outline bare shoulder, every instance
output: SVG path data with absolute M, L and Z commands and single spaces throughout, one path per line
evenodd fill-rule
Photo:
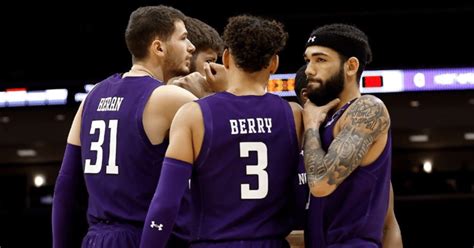
M 374 130 L 376 129 L 381 132 L 386 132 L 390 126 L 390 117 L 387 109 L 383 101 L 375 96 L 371 95 L 363 95 L 352 104 L 347 110 L 344 114 L 342 119 L 344 125 L 348 125 L 353 127 L 357 127 L 365 129 Z
M 373 95 L 370 95 L 366 94 L 368 95 L 363 95 L 355 102 L 366 102 L 370 103 L 374 105 L 379 105 L 385 107 L 385 105 L 382 100 L 377 97 Z
M 292 110 L 293 115 L 297 129 L 301 124 L 302 126 L 302 114 L 303 108 L 298 103 L 294 102 L 289 102 L 289 104 Z
M 359 110 L 365 110 L 370 112 L 371 110 L 376 111 L 381 111 L 386 112 L 387 116 L 388 115 L 388 111 L 385 105 L 382 100 L 377 97 L 373 95 L 363 95 L 358 99 L 350 106 L 349 111 L 351 108 L 355 108 Z
M 303 109 L 301 105 L 295 102 L 289 102 L 289 104 L 293 112 L 294 113 L 298 113 L 302 111 Z
M 185 104 L 193 101 L 197 99 L 193 94 L 186 90 L 174 85 L 167 85 L 156 88 L 148 101 L 146 108 L 152 112 L 163 113 L 171 120 L 179 108 Z
M 202 115 L 201 110 L 199 104 L 193 101 L 194 102 L 189 102 L 185 104 L 180 108 L 179 109 L 176 114 L 176 118 L 193 121 L 195 121 L 200 118 L 202 119 Z
M 77 111 L 72 124 L 67 138 L 67 143 L 79 146 L 81 145 L 80 136 L 80 132 L 82 120 L 82 114 L 83 110 L 84 100 L 83 100 L 80 105 Z
M 143 123 L 145 131 L 152 144 L 160 144 L 165 137 L 167 137 L 172 122 L 179 108 L 187 103 L 192 102 L 197 99 L 192 94 L 185 90 L 176 86 L 167 86 L 161 86 L 155 89 L 147 101 L 143 114 Z
M 181 103 L 193 101 L 197 99 L 193 94 L 186 90 L 182 88 L 175 85 L 164 85 L 166 86 L 157 87 L 153 92 L 150 98 L 150 101 L 165 101 L 176 102 L 176 101 Z
M 298 142 L 298 144 L 301 149 L 302 138 L 304 129 L 303 124 L 303 119 L 302 114 L 303 110 L 302 106 L 295 102 L 289 102 L 289 104 L 291 108 L 293 113 L 293 117 L 295 122 L 295 126 L 297 135 Z

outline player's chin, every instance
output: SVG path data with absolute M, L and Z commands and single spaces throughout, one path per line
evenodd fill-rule
M 186 61 L 184 65 L 183 66 L 183 71 L 187 72 L 185 73 L 188 74 L 191 72 L 191 65 L 190 61 Z
M 183 65 L 180 69 L 179 74 L 182 75 L 186 75 L 190 73 L 191 71 L 189 66 L 185 65 Z

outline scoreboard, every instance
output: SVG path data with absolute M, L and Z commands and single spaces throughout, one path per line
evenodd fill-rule
M 467 90 L 474 89 L 474 68 L 446 68 L 444 69 L 420 69 L 398 70 L 367 70 L 363 72 L 359 85 L 361 93 L 382 93 L 405 92 L 422 91 Z M 283 96 L 297 96 L 294 92 L 295 82 L 295 73 L 291 74 L 275 74 L 271 76 L 267 89 L 270 92 Z
M 361 93 L 388 93 L 399 92 L 432 91 L 474 90 L 474 68 L 442 68 L 440 69 L 418 69 L 396 70 L 367 70 L 363 72 L 359 85 Z M 82 101 L 90 90 L 95 86 L 91 83 L 80 84 L 73 87 L 64 87 L 35 89 L 31 89 L 24 87 L 18 87 L 0 88 L 0 108 L 11 107 L 57 105 L 76 104 Z M 294 91 L 295 87 L 295 73 L 287 74 L 272 74 L 267 85 L 267 91 L 278 95 L 282 97 L 292 97 L 296 96 Z M 67 81 L 63 85 L 71 85 Z

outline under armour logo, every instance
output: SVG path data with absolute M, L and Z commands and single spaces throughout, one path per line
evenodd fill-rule
M 155 224 L 155 221 L 152 221 L 150 227 L 153 228 L 157 228 L 160 232 L 161 230 L 162 232 L 163 224 L 157 224 L 159 225 Z
M 314 42 L 316 38 L 316 36 L 312 36 L 308 39 L 307 43 Z

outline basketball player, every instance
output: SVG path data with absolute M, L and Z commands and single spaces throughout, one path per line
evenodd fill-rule
M 196 18 L 186 17 L 185 24 L 188 31 L 188 38 L 193 44 L 196 48 L 191 61 L 191 66 L 190 68 L 191 72 L 198 72 L 205 77 L 206 74 L 204 68 L 205 63 L 217 62 L 217 60 L 222 53 L 224 46 L 223 41 L 218 32 L 214 28 Z
M 164 154 L 168 145 L 168 131 L 175 113 L 184 104 L 198 99 L 189 92 L 176 86 L 164 86 L 163 82 L 168 81 L 171 77 L 189 74 L 192 54 L 195 48 L 187 38 L 187 32 L 183 21 L 185 17 L 180 11 L 170 7 L 160 5 L 151 7 L 140 7 L 131 14 L 125 34 L 126 44 L 132 56 L 133 65 L 129 71 L 123 74 L 115 74 L 97 84 L 80 106 L 72 125 L 61 169 L 56 182 L 53 204 L 53 247 L 77 247 L 72 238 L 77 218 L 85 217 L 76 213 L 75 208 L 84 203 L 78 196 L 86 190 L 88 198 L 87 217 L 89 225 L 88 231 L 82 242 L 82 247 L 138 247 L 146 214 L 160 175 Z
M 189 75 L 185 77 L 178 77 L 171 79 L 169 83 L 179 86 L 188 90 L 200 98 L 218 89 L 211 88 L 205 78 L 206 74 L 211 74 L 209 70 L 211 66 L 214 68 L 218 66 L 215 62 L 222 53 L 224 45 L 222 39 L 216 30 L 207 24 L 195 18 L 190 17 L 186 17 L 185 21 L 185 25 L 188 32 L 188 38 L 196 48 L 191 59 L 190 71 L 197 75 Z M 175 248 L 188 247 L 190 239 L 190 230 L 191 214 L 190 210 L 191 204 L 191 199 L 190 191 L 187 189 L 180 206 L 179 213 L 176 220 L 175 226 L 168 242 L 168 246 Z
M 223 91 L 227 88 L 225 79 L 215 78 L 223 75 L 223 70 L 222 65 L 215 63 L 221 54 L 224 46 L 222 39 L 214 28 L 196 18 L 186 17 L 185 24 L 188 31 L 188 38 L 196 48 L 191 61 L 191 65 L 190 69 L 192 73 L 184 77 L 176 77 L 170 80 L 169 84 L 176 85 L 186 89 L 199 98 L 203 97 L 212 93 Z
M 278 22 L 250 16 L 239 16 L 230 18 L 223 35 L 224 41 L 228 47 L 223 54 L 223 61 L 229 81 L 227 91 L 212 95 L 182 107 L 173 121 L 170 133 L 170 143 L 163 166 L 162 176 L 148 213 L 140 247 L 163 247 L 167 240 L 175 219 L 180 200 L 187 186 L 187 180 L 193 171 L 191 188 L 193 205 L 192 212 L 193 222 L 191 247 L 289 247 L 285 239 L 291 228 L 289 208 L 293 181 L 295 177 L 299 155 L 299 135 L 301 128 L 301 108 L 265 91 L 271 73 L 276 71 L 278 64 L 278 53 L 285 46 L 287 34 L 283 29 L 283 25 Z
M 401 238 L 399 226 L 397 220 L 395 216 L 394 209 L 393 190 L 391 189 L 390 197 L 389 202 L 389 208 L 386 215 L 383 230 L 383 248 L 395 248 L 402 247 L 402 243 Z M 306 89 L 308 82 L 305 72 L 307 65 L 305 64 L 298 69 L 295 76 L 295 92 L 297 96 L 298 101 L 303 105 L 307 100 Z
M 372 55 L 367 36 L 356 27 L 343 24 L 332 24 L 315 29 L 306 43 L 305 58 L 308 62 L 306 72 L 308 83 L 306 88 L 307 96 L 310 100 L 305 104 L 304 113 L 305 134 L 304 151 L 308 183 L 312 196 L 310 204 L 307 235 L 308 247 L 381 247 L 384 222 L 389 209 L 391 166 L 391 148 L 390 119 L 387 109 L 381 100 L 371 95 L 361 95 L 358 85 L 362 72 L 367 64 L 371 61 Z

